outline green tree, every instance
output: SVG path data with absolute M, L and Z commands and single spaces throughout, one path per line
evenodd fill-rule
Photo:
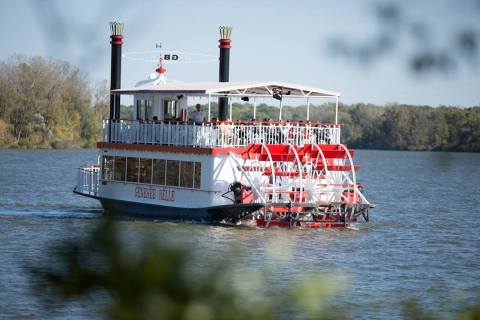
M 92 146 L 99 136 L 99 123 L 94 121 L 94 111 L 92 107 L 92 91 L 84 77 L 78 69 L 72 67 L 66 62 L 38 57 L 15 56 L 0 64 L 0 117 L 6 125 L 9 131 L 9 135 L 14 139 L 14 143 L 8 146 L 49 148 L 53 147 L 77 147 Z

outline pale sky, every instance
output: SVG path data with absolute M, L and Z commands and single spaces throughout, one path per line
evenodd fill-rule
M 469 106 L 480 105 L 480 65 L 461 64 L 455 73 L 445 74 L 415 75 L 407 68 L 405 51 L 400 50 L 367 67 L 346 59 L 337 57 L 325 45 L 333 38 L 361 41 L 370 37 L 378 31 L 379 25 L 373 14 L 373 1 L 250 1 L 124 1 L 18 0 L 14 1 L 0 0 L 0 38 L 3 43 L 0 47 L 0 61 L 16 54 L 48 56 L 67 61 L 81 69 L 92 82 L 109 78 L 110 52 L 108 21 L 117 20 L 125 23 L 124 53 L 154 49 L 155 43 L 161 42 L 166 50 L 177 50 L 218 56 L 218 25 L 233 26 L 230 75 L 230 81 L 259 80 L 270 80 L 303 84 L 340 92 L 344 103 L 368 102 L 382 104 L 394 102 L 416 104 Z M 473 10 L 471 1 L 418 1 L 402 1 L 412 18 L 430 21 L 434 27 L 432 39 L 441 44 L 454 26 L 463 25 L 480 28 L 480 13 Z M 214 63 L 168 65 L 167 77 L 182 81 L 218 81 L 218 63 Z M 122 87 L 128 87 L 145 78 L 155 69 L 155 64 L 123 59 Z

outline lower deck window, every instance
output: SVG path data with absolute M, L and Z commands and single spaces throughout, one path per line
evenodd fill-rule
M 180 169 L 178 160 L 167 160 L 166 182 L 166 185 L 173 186 L 178 186 L 179 184 L 179 169 Z
M 194 188 L 199 189 L 200 189 L 201 185 L 201 162 L 195 162 L 194 165 Z
M 125 181 L 126 163 L 126 157 L 115 157 L 114 164 L 114 180 L 119 181 Z
M 152 159 L 139 158 L 139 182 L 142 183 L 146 183 L 150 184 L 151 183 L 152 175 Z
M 141 158 L 110 156 L 103 156 L 102 161 L 102 180 L 126 181 L 131 182 L 179 187 L 201 189 L 201 162 Z
M 139 159 L 137 158 L 129 158 L 131 157 L 127 158 L 127 181 L 132 182 L 138 182 L 139 166 Z
M 183 187 L 189 188 L 193 188 L 193 173 L 194 167 L 193 162 L 189 161 L 182 161 L 181 163 L 180 176 L 180 186 Z
M 160 159 L 153 159 L 153 179 L 152 183 L 155 184 L 161 185 L 165 185 L 166 165 L 166 160 Z

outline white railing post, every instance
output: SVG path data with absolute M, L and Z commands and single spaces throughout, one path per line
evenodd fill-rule
M 209 93 L 208 98 L 208 122 L 212 121 L 211 120 L 211 96 Z
M 167 135 L 166 144 L 169 145 L 170 145 L 171 139 L 171 123 L 168 123 L 167 126 Z
M 111 129 L 110 130 L 111 139 L 110 141 L 112 142 L 116 142 L 116 125 L 114 121 L 113 120 L 109 120 L 110 122 Z
M 149 141 L 150 139 L 149 143 L 152 144 L 153 144 L 153 122 L 149 122 L 148 124 L 149 132 Z
M 89 194 L 93 194 L 93 167 L 90 172 L 89 170 Z
M 182 145 L 185 146 L 187 145 L 188 139 L 188 130 L 187 123 L 184 123 L 182 130 L 183 132 L 183 141 Z

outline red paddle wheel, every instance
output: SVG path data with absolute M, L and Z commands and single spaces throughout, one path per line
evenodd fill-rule
M 242 183 L 251 187 L 254 194 L 254 202 L 260 202 L 266 205 L 252 216 L 258 227 L 304 227 L 315 228 L 346 227 L 353 223 L 358 222 L 361 215 L 363 221 L 368 221 L 368 210 L 370 205 L 361 192 L 361 186 L 356 180 L 355 172 L 359 169 L 359 165 L 354 165 L 352 159 L 354 152 L 342 144 L 307 144 L 301 147 L 290 144 L 250 144 L 241 155 L 231 154 L 242 174 Z

